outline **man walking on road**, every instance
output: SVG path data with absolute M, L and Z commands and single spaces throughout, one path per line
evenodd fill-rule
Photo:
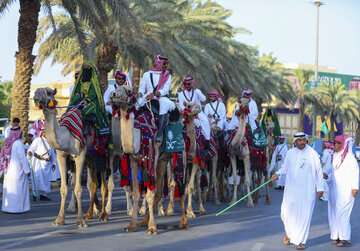
M 287 245 L 291 242 L 291 243 L 295 244 L 297 249 L 302 250 L 306 248 L 305 244 L 308 236 L 311 219 L 317 195 L 320 198 L 323 194 L 324 187 L 323 175 L 319 157 L 315 150 L 306 144 L 306 135 L 301 132 L 294 134 L 294 139 L 296 147 L 288 151 L 281 169 L 272 176 L 272 180 L 277 180 L 279 175 L 286 174 L 285 186 L 282 205 L 281 206 L 281 218 L 284 224 L 286 235 L 284 238 L 284 244 Z

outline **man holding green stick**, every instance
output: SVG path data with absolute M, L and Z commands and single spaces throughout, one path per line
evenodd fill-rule
M 294 135 L 294 142 L 296 147 L 288 151 L 281 169 L 272 176 L 272 180 L 277 180 L 279 175 L 286 174 L 285 186 L 282 205 L 281 206 L 281 218 L 284 224 L 286 234 L 284 238 L 284 244 L 287 245 L 291 242 L 291 243 L 295 244 L 297 249 L 302 250 L 306 248 L 305 244 L 308 236 L 311 219 L 316 199 L 316 196 L 320 198 L 322 197 L 324 189 L 324 183 L 322 170 L 319 157 L 315 150 L 306 144 L 306 136 L 303 132 L 299 132 Z

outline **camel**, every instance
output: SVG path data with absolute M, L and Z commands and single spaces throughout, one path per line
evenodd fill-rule
M 134 128 L 134 114 L 128 113 L 128 109 L 132 107 L 131 100 L 134 94 L 132 88 L 128 86 L 119 86 L 116 91 L 111 93 L 112 102 L 119 106 L 121 119 L 120 118 L 121 128 L 121 141 L 122 147 L 125 153 L 130 154 L 130 159 L 132 171 L 133 197 L 133 207 L 137 209 L 140 197 L 139 190 L 138 173 L 140 157 L 139 150 L 140 152 L 140 146 L 141 134 L 140 129 Z M 146 232 L 149 234 L 158 234 L 157 230 L 153 211 L 154 199 L 155 195 L 153 190 L 147 189 L 146 196 L 146 200 L 148 204 L 149 215 L 148 228 Z M 139 214 L 133 212 L 129 225 L 125 230 L 128 232 L 135 232 L 137 224 L 137 215 Z M 155 167 L 157 161 L 158 151 L 155 151 Z M 159 149 L 159 143 L 155 142 L 155 149 L 151 150 Z
M 61 185 L 60 189 L 61 199 L 61 204 L 58 216 L 53 223 L 53 226 L 60 226 L 65 224 L 65 202 L 68 191 L 66 181 L 66 174 L 67 170 L 66 165 L 66 156 L 70 155 L 74 158 L 76 166 L 76 173 L 74 191 L 77 201 L 78 208 L 77 225 L 81 227 L 87 227 L 87 223 L 83 214 L 81 200 L 82 192 L 81 181 L 81 177 L 87 151 L 93 141 L 93 137 L 88 137 L 87 136 L 84 149 L 81 145 L 80 141 L 75 138 L 67 127 L 58 125 L 56 117 L 58 113 L 56 109 L 51 108 L 48 104 L 53 104 L 55 100 L 54 97 L 57 91 L 47 87 L 45 88 L 39 88 L 35 91 L 34 98 L 34 103 L 43 107 L 43 112 L 45 120 L 45 131 L 47 135 L 47 140 L 51 147 L 57 150 L 57 155 L 61 178 Z M 104 203 L 105 199 L 106 189 L 103 182 L 101 189 L 103 198 L 102 209 L 99 219 L 102 221 L 107 221 L 107 216 Z M 94 131 L 92 131 L 90 135 L 94 135 Z M 103 180 L 105 178 L 102 174 Z
M 233 198 L 229 204 L 234 204 L 237 200 L 237 172 L 236 157 L 244 161 L 245 171 L 245 177 L 244 184 L 246 187 L 248 193 L 250 193 L 250 176 L 249 178 L 250 170 L 250 158 L 249 145 L 247 144 L 241 148 L 241 144 L 245 136 L 246 128 L 246 117 L 249 112 L 248 104 L 250 100 L 241 97 L 239 104 L 239 109 L 236 113 L 239 119 L 238 129 L 230 145 L 229 153 L 230 155 L 230 160 L 232 168 L 234 184 L 233 193 Z M 247 207 L 254 207 L 253 202 L 251 196 L 248 196 Z

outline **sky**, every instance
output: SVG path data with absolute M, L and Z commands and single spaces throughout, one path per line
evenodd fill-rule
M 233 27 L 241 27 L 251 32 L 251 34 L 238 34 L 234 39 L 258 47 L 260 53 L 268 53 L 272 52 L 279 62 L 286 63 L 298 63 L 315 64 L 316 28 L 316 7 L 312 4 L 312 0 L 215 0 L 227 9 L 232 10 L 232 14 L 228 21 Z M 319 35 L 319 65 L 329 66 L 337 69 L 338 73 L 354 75 L 360 75 L 360 0 L 324 0 L 325 5 L 320 7 Z M 19 17 L 18 11 L 19 7 L 18 0 L 0 18 L 0 32 L 1 36 L 0 43 L 1 52 L 0 57 L 0 74 L 2 81 L 13 80 L 15 69 L 15 60 L 14 56 L 17 49 L 17 25 Z M 51 66 L 49 59 L 43 66 L 38 76 L 33 77 L 32 84 L 43 84 L 58 80 L 72 80 L 70 75 L 65 77 L 61 75 L 62 65 Z M 32 54 L 36 55 L 38 48 L 37 44 Z

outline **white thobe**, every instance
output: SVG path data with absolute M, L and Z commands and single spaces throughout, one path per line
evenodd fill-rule
M 202 93 L 200 89 L 191 89 L 190 92 L 188 90 L 184 90 L 180 92 L 178 92 L 178 102 L 181 109 L 183 111 L 185 107 L 184 106 L 184 101 L 189 102 L 191 101 L 198 104 L 201 108 L 202 107 L 201 102 L 207 101 L 206 100 L 206 96 Z M 210 124 L 208 119 L 205 114 L 201 111 L 198 115 L 198 119 L 195 119 L 195 125 L 199 127 L 201 126 L 202 132 L 206 140 L 210 140 Z
M 334 240 L 340 239 L 341 240 L 351 240 L 351 232 L 350 217 L 355 199 L 352 195 L 352 189 L 359 189 L 359 169 L 357 161 L 352 153 L 348 153 L 343 162 L 338 169 L 331 168 L 328 175 L 329 177 L 327 181 L 329 185 L 328 210 L 328 217 L 331 235 L 330 238 Z M 339 157 L 336 152 L 333 157 L 335 163 L 335 158 Z
M 51 191 L 52 167 L 55 163 L 56 159 L 56 154 L 55 156 L 54 151 L 50 146 L 46 140 L 46 138 L 38 137 L 33 141 L 28 150 L 28 152 L 32 152 L 32 162 L 31 162 L 33 170 L 34 177 L 32 179 L 33 182 L 35 182 L 35 186 L 33 183 L 33 188 L 37 188 L 33 190 L 33 194 L 38 196 L 37 192 L 42 195 L 45 195 Z M 50 162 L 43 160 L 38 159 L 34 155 L 34 153 L 45 158 L 51 158 Z
M 159 82 L 160 78 L 161 72 L 157 71 L 148 71 L 143 74 L 139 88 L 138 92 L 142 94 L 142 98 L 139 98 L 139 102 L 138 105 L 141 106 L 145 104 L 147 102 L 146 97 L 154 91 L 154 88 L 156 88 Z M 155 96 L 152 98 L 159 101 L 160 105 L 159 115 L 163 115 L 170 111 L 174 110 L 175 108 L 175 104 L 165 95 L 169 95 L 169 91 L 171 86 L 171 75 L 170 75 L 167 81 L 164 85 L 159 91 L 161 95 L 159 99 Z M 153 81 L 154 87 L 152 84 L 150 76 L 151 72 L 153 76 Z
M 269 172 L 268 172 L 270 176 L 271 171 L 275 168 L 275 172 L 279 170 L 281 168 L 287 153 L 288 149 L 288 148 L 285 142 L 282 144 L 278 144 L 275 149 L 272 156 Z M 276 187 L 283 186 L 285 186 L 286 174 L 282 174 L 276 182 Z
M 25 155 L 25 149 L 20 139 L 13 143 L 11 151 L 11 155 L 9 165 L 5 174 L 4 179 L 3 188 L 2 207 L 2 211 L 6 212 L 15 213 L 19 213 L 31 210 L 30 209 L 29 188 L 29 182 L 27 174 L 31 172 L 28 162 Z
M 119 85 L 115 84 L 113 85 L 108 85 L 108 87 L 104 94 L 104 97 L 105 109 L 107 113 L 108 114 L 112 115 L 112 105 L 107 105 L 107 102 L 111 102 L 110 96 L 111 92 L 116 91 L 116 90 L 118 86 Z
M 318 153 L 307 144 L 303 150 L 296 148 L 291 149 L 288 151 L 281 169 L 276 174 L 286 174 L 285 188 L 281 208 L 281 218 L 284 224 L 286 234 L 290 239 L 291 243 L 297 245 L 301 243 L 305 244 L 308 236 L 311 219 L 316 199 L 316 192 L 324 190 L 323 174 Z
M 223 102 L 215 101 L 216 102 L 211 102 L 205 105 L 204 112 L 205 115 L 208 119 L 210 124 L 215 122 L 215 119 L 219 119 L 218 123 L 217 121 L 217 126 L 223 130 L 225 129 L 226 123 L 226 108 Z M 208 115 L 212 115 L 212 116 L 209 120 Z
M 258 116 L 258 108 L 256 102 L 252 99 L 250 97 L 249 106 L 249 113 L 247 117 L 246 118 L 246 123 L 249 123 L 251 127 L 252 131 L 254 131 L 257 127 L 256 123 L 255 121 Z M 235 113 L 239 108 L 239 102 L 234 109 L 232 118 L 230 122 L 227 126 L 226 131 L 230 130 L 234 130 L 238 125 L 239 124 L 239 120 Z
M 331 171 L 332 167 L 332 156 L 333 150 L 329 149 L 324 149 L 323 152 L 321 159 L 321 161 L 323 172 L 327 173 L 327 174 Z M 329 188 L 327 182 L 325 182 L 324 185 L 324 195 L 322 196 L 322 200 L 326 201 L 328 200 L 328 196 Z
M 5 130 L 5 134 L 4 135 L 6 140 L 10 135 L 10 134 L 12 126 L 8 126 Z

